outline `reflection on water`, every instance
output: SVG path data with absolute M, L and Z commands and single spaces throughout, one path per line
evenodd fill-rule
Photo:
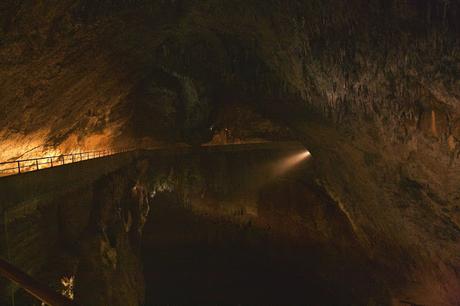
M 143 254 L 147 293 L 146 305 L 160 304 L 193 305 L 240 304 L 260 305 L 277 304 L 312 304 L 323 305 L 366 304 L 373 301 L 386 301 L 385 292 L 371 272 L 371 265 L 360 252 L 357 245 L 353 245 L 353 234 L 329 206 L 323 211 L 314 205 L 310 208 L 294 207 L 295 195 L 278 207 L 269 201 L 276 202 L 278 193 L 286 191 L 270 186 L 263 204 L 259 204 L 258 218 L 240 209 L 227 216 L 213 214 L 211 210 L 197 212 L 178 204 L 174 193 L 161 193 L 155 197 L 151 218 L 146 225 Z M 320 225 L 315 226 L 322 214 L 329 214 L 329 221 L 336 222 L 328 227 L 329 233 Z M 307 215 L 303 221 L 298 218 L 306 213 L 318 220 L 309 222 Z M 329 244 L 323 239 L 333 239 L 334 234 L 339 236 Z M 312 234 L 324 235 L 315 240 Z M 313 194 L 309 200 L 319 200 Z

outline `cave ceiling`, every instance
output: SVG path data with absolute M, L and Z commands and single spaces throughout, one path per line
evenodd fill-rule
M 105 1 L 101 0 L 25 1 L 4 0 L 0 5 L 0 160 L 47 153 L 121 146 L 134 146 L 168 143 L 202 144 L 211 141 L 216 130 L 231 129 L 243 139 L 257 138 L 282 140 L 295 139 L 305 144 L 314 155 L 320 184 L 327 190 L 347 216 L 362 244 L 374 255 L 391 265 L 402 254 L 412 254 L 420 281 L 414 291 L 443 284 L 438 298 L 453 302 L 458 297 L 460 268 L 460 15 L 460 1 L 364 0 L 341 1 L 325 0 L 296 1 L 214 0 Z

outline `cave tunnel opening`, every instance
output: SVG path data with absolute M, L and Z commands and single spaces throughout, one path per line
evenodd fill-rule
M 180 161 L 171 168 L 153 170 L 156 178 L 150 200 L 151 216 L 144 227 L 142 256 L 146 281 L 146 303 L 164 303 L 212 305 L 222 303 L 239 304 L 318 303 L 326 305 L 334 305 L 346 301 L 352 303 L 366 303 L 372 299 L 385 300 L 386 293 L 378 279 L 379 272 L 366 257 L 349 222 L 333 199 L 315 182 L 314 161 L 309 151 L 303 149 L 279 154 L 272 152 L 246 152 L 242 154 L 224 154 L 202 156 L 195 160 Z M 361 270 L 356 271 L 357 264 Z
M 48 295 L 61 301 L 63 295 L 81 305 L 147 306 L 159 304 L 239 304 L 388 305 L 460 306 L 460 0 L 231 0 L 91 0 L 31 1 L 1 0 L 0 7 L 0 263 L 37 281 Z M 21 286 L 0 276 L 0 305 L 34 305 L 39 304 Z

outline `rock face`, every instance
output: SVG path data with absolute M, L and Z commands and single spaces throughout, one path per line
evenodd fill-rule
M 185 304 L 214 305 L 222 301 L 231 304 L 301 304 L 336 305 L 341 304 L 364 305 L 371 303 L 382 305 L 390 303 L 390 291 L 400 282 L 388 283 L 388 272 L 385 276 L 379 263 L 369 259 L 360 244 L 347 217 L 325 191 L 318 187 L 309 161 L 299 162 L 297 169 L 280 173 L 279 165 L 285 158 L 293 156 L 293 152 L 254 151 L 241 152 L 220 152 L 190 155 L 180 159 L 176 158 L 174 163 L 153 163 L 149 182 L 153 192 L 151 217 L 147 222 L 143 244 L 146 285 L 146 304 Z
M 141 305 L 144 298 L 144 284 L 140 251 L 142 231 L 149 210 L 147 192 L 142 182 L 142 174 L 148 165 L 144 162 L 133 163 L 132 157 L 125 156 L 117 160 L 111 158 L 91 164 L 91 161 L 70 165 L 41 172 L 28 173 L 28 177 L 11 177 L 3 178 L 1 183 L 3 200 L 1 214 L 0 255 L 45 285 L 49 286 L 58 292 L 63 291 L 62 278 L 73 279 L 75 299 L 83 305 Z M 13 283 L 2 278 L 0 282 L 0 305 L 35 305 L 38 301 Z M 10 190 L 17 188 L 15 192 Z
M 329 0 L 297 1 L 225 1 L 221 0 L 131 1 L 17 1 L 7 0 L 0 4 L 0 96 L 1 160 L 53 150 L 63 151 L 112 145 L 152 144 L 162 141 L 200 143 L 212 140 L 211 126 L 216 122 L 228 122 L 222 110 L 242 105 L 256 114 L 245 121 L 261 117 L 271 123 L 263 137 L 285 137 L 279 130 L 288 127 L 294 136 L 304 142 L 313 154 L 319 183 L 339 205 L 360 243 L 370 256 L 386 264 L 408 270 L 410 286 L 394 296 L 417 300 L 421 304 L 454 305 L 459 303 L 460 235 L 460 54 L 458 36 L 460 30 L 458 1 L 360 0 L 341 2 Z M 239 132 L 243 135 L 261 135 L 249 124 Z
M 141 185 L 130 182 L 118 173 L 101 180 L 95 185 L 92 212 L 88 225 L 81 238 L 80 255 L 75 277 L 77 279 L 75 291 L 75 298 L 77 302 L 83 305 L 142 305 L 144 301 L 145 288 L 142 267 L 139 256 L 142 231 L 148 211 L 148 200 L 147 193 Z

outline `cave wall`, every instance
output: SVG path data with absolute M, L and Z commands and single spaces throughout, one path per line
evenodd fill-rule
M 59 292 L 64 289 L 61 283 L 61 277 L 75 277 L 75 297 L 79 303 L 87 305 L 107 304 L 116 305 L 139 305 L 143 299 L 143 282 L 141 266 L 136 250 L 139 239 L 136 235 L 141 228 L 139 216 L 141 211 L 134 208 L 145 204 L 145 198 L 139 178 L 144 166 L 136 167 L 136 153 L 128 153 L 119 155 L 76 163 L 15 176 L 1 178 L 0 185 L 2 196 L 0 254 L 6 259 L 39 281 Z M 0 287 L 0 302 L 5 305 L 15 304 L 20 305 L 38 303 L 24 291 L 3 278 Z M 127 230 L 118 231 L 125 224 L 120 215 L 114 212 L 119 209 L 125 219 L 129 216 L 131 222 Z M 114 262 L 107 263 L 108 254 L 116 257 Z M 110 243 L 107 234 L 106 226 L 110 226 L 111 236 Z M 139 192 L 132 193 L 133 186 L 139 186 Z M 97 295 L 98 301 L 93 293 L 98 289 L 102 290 Z M 88 265 L 96 275 L 88 274 Z M 115 292 L 105 289 L 115 287 Z M 90 284 L 89 288 L 84 284 Z
M 153 191 L 151 200 L 152 216 L 147 222 L 143 244 L 147 283 L 147 301 L 151 303 L 164 302 L 182 304 L 187 303 L 211 305 L 224 301 L 231 303 L 283 303 L 300 304 L 304 303 L 365 305 L 371 303 L 382 305 L 390 304 L 393 298 L 398 302 L 396 291 L 406 286 L 408 275 L 397 267 L 384 265 L 370 257 L 360 243 L 351 223 L 339 205 L 317 181 L 315 170 L 315 158 L 301 162 L 287 171 L 279 171 L 285 162 L 300 151 L 272 151 L 252 150 L 243 152 L 218 152 L 187 155 L 183 158 L 170 158 L 170 162 L 156 163 L 152 160 L 148 184 Z M 182 295 L 172 294 L 177 287 L 181 288 Z M 237 282 L 234 286 L 226 285 Z
M 216 220 L 225 219 L 236 224 L 252 224 L 258 228 L 270 231 L 281 240 L 288 238 L 304 244 L 314 244 L 347 249 L 359 248 L 357 233 L 353 231 L 352 224 L 340 207 L 318 181 L 315 164 L 316 158 L 312 157 L 301 160 L 290 167 L 286 167 L 285 163 L 305 150 L 254 150 L 249 151 L 209 152 L 194 153 L 174 158 L 166 158 L 160 162 L 151 160 L 151 171 L 148 176 L 149 189 L 153 190 L 152 198 L 159 194 L 197 215 Z
M 279 160 L 306 150 L 296 142 L 283 144 L 247 145 L 217 147 L 211 146 L 198 149 L 190 147 L 165 148 L 154 151 L 135 151 L 102 158 L 89 160 L 0 179 L 0 192 L 2 196 L 0 243 L 0 254 L 21 269 L 58 292 L 62 290 L 60 279 L 64 276 L 74 276 L 75 299 L 83 305 L 140 305 L 144 302 L 145 286 L 140 255 L 143 228 L 148 216 L 149 208 L 148 202 L 156 188 L 167 190 L 171 186 L 180 185 L 182 189 L 177 194 L 182 203 L 189 203 L 191 197 L 201 198 L 208 189 L 211 195 L 205 199 L 216 214 L 233 215 L 236 210 L 246 207 L 254 213 L 257 209 L 255 191 L 268 179 L 274 178 L 273 168 Z M 12 304 L 12 294 L 17 304 L 35 303 L 27 293 L 3 279 L 1 285 L 1 302 L 7 305 Z
M 445 305 L 459 304 L 459 210 L 458 205 L 460 180 L 459 143 L 459 1 L 414 1 L 410 0 L 298 1 L 132 1 L 18 1 L 9 0 L 1 4 L 0 58 L 1 96 L 2 159 L 15 158 L 27 151 L 70 150 L 74 147 L 84 147 L 142 143 L 145 136 L 137 128 L 151 127 L 148 143 L 166 140 L 196 143 L 208 141 L 213 136 L 209 128 L 222 108 L 241 103 L 278 125 L 290 127 L 294 135 L 309 147 L 318 160 L 317 169 L 323 186 L 340 206 L 352 225 L 355 233 L 371 255 L 388 264 L 395 263 L 413 271 L 413 289 L 402 294 L 417 296 L 426 303 Z M 135 108 L 151 112 L 151 117 L 128 111 Z M 148 125 L 150 117 L 152 122 L 165 122 L 165 126 Z
M 143 273 L 143 267 L 140 256 L 141 240 L 143 227 L 149 211 L 148 192 L 141 183 L 139 175 L 149 166 L 145 163 L 141 163 L 137 166 L 140 173 L 135 174 L 136 168 L 117 172 L 103 178 L 95 183 L 93 187 L 94 193 L 92 204 L 91 214 L 79 240 L 80 252 L 79 261 L 75 273 L 76 284 L 75 289 L 75 299 L 79 304 L 88 305 L 144 305 L 145 285 Z

